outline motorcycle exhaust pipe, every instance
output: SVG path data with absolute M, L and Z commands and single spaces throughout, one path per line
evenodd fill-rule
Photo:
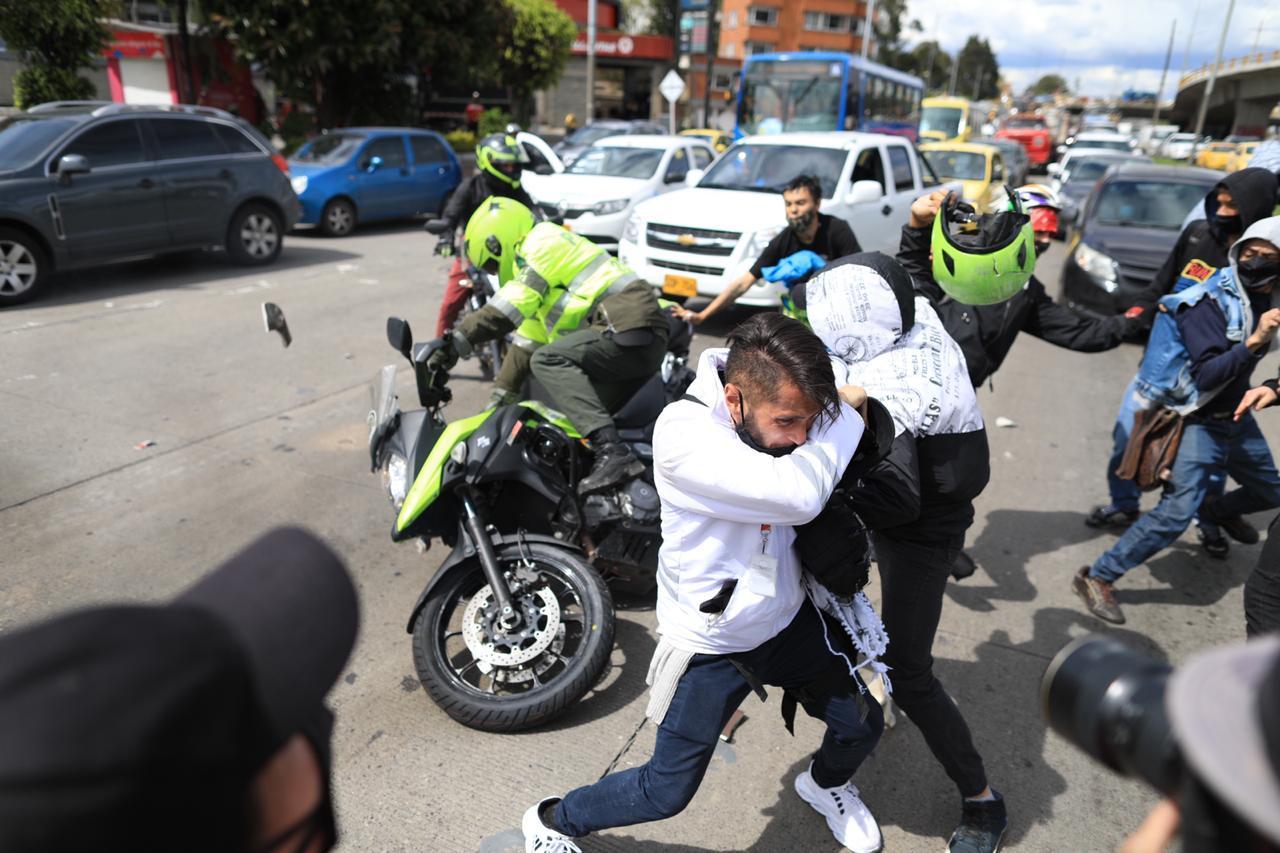
M 461 490 L 460 497 L 464 508 L 465 518 L 464 524 L 476 547 L 484 575 L 501 610 L 500 623 L 504 629 L 510 630 L 518 626 L 522 615 L 517 611 L 498 562 L 493 544 L 468 490 Z

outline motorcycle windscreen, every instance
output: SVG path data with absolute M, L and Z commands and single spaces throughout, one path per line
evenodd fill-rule
M 395 384 L 396 366 L 388 365 L 383 367 L 375 377 L 370 387 L 371 399 L 371 407 L 368 418 L 370 429 L 369 441 L 371 452 L 374 440 L 381 432 L 383 426 L 391 417 L 396 403 Z
M 407 494 L 397 519 L 395 529 L 398 534 L 407 527 L 439 497 L 442 488 L 444 468 L 455 445 L 465 440 L 481 426 L 496 410 L 490 409 L 470 417 L 449 423 L 429 453 Z

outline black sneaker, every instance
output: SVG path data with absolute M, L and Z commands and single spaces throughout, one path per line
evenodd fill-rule
M 1206 521 L 1217 526 L 1233 539 L 1242 544 L 1250 545 L 1258 543 L 1260 538 L 1258 531 L 1239 515 L 1226 517 L 1218 515 L 1215 511 L 1217 503 L 1215 499 L 1208 499 L 1202 503 L 1198 514 Z
M 977 564 L 967 552 L 961 550 L 952 564 L 950 572 L 953 579 L 959 581 L 971 576 L 977 571 Z
M 1118 508 L 1113 503 L 1094 507 L 1085 519 L 1085 524 L 1091 527 L 1101 529 L 1121 529 L 1126 528 L 1138 519 L 1140 510 Z
M 626 445 L 619 443 L 609 443 L 601 446 L 597 451 L 591 472 L 578 483 L 578 493 L 584 496 L 609 490 L 625 483 L 641 475 L 645 469 L 643 464 Z
M 1226 537 L 1221 532 L 1211 533 L 1201 526 L 1197 524 L 1196 533 L 1198 538 L 1207 555 L 1215 559 L 1224 559 L 1229 555 L 1230 545 Z
M 948 853 L 996 853 L 1007 826 L 1007 820 L 1005 804 L 999 792 L 992 790 L 995 800 L 987 801 L 978 801 L 964 800 L 962 818 L 959 825 L 953 833 L 948 844 Z

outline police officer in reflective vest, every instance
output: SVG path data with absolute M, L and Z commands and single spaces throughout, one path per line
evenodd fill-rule
M 474 266 L 498 275 L 502 288 L 482 310 L 467 315 L 428 362 L 432 367 L 451 368 L 459 355 L 468 357 L 475 346 L 515 331 L 513 344 L 496 380 L 495 404 L 515 403 L 530 370 L 546 389 L 556 406 L 596 448 L 593 469 L 578 485 L 582 495 L 605 491 L 643 473 L 643 464 L 620 439 L 611 416 L 659 368 L 665 352 L 668 333 L 667 319 L 649 283 L 589 240 L 548 222 L 536 224 L 530 209 L 510 199 L 495 196 L 483 202 L 468 222 L 464 237 L 465 251 Z

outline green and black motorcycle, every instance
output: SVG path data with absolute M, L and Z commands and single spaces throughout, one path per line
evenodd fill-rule
M 417 672 L 429 696 L 449 715 L 468 727 L 495 732 L 522 731 L 553 719 L 582 697 L 604 672 L 613 646 L 614 616 L 610 586 L 634 593 L 653 592 L 660 537 L 659 499 L 651 477 L 653 424 L 664 405 L 682 395 L 694 376 L 687 362 L 692 329 L 672 317 L 672 334 L 661 370 L 643 384 L 614 416 L 620 435 L 649 468 L 644 476 L 607 493 L 579 498 L 576 484 L 591 468 L 593 450 L 568 420 L 530 392 L 530 399 L 446 423 L 441 412 L 452 398 L 447 373 L 426 367 L 436 342 L 414 344 L 408 323 L 391 317 L 387 325 L 388 340 L 413 366 L 421 409 L 401 411 L 396 402 L 394 365 L 383 368 L 373 384 L 369 444 L 372 470 L 379 472 L 397 516 L 391 534 L 394 541 L 439 539 L 452 550 L 417 600 L 408 620 Z

